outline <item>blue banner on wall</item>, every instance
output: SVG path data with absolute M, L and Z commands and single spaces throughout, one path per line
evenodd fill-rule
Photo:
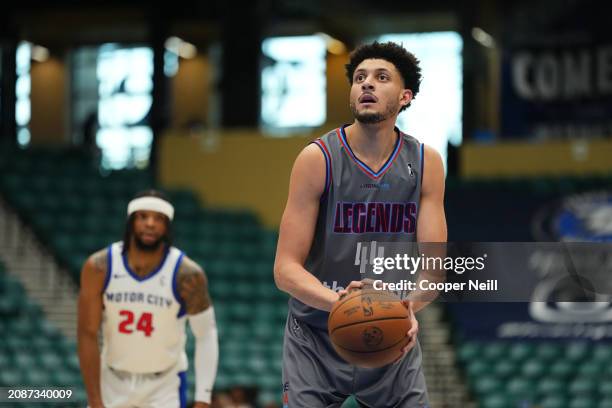
M 585 137 L 604 137 L 612 135 L 612 39 L 606 40 L 594 39 L 589 33 L 577 32 L 576 33 L 543 37 L 534 36 L 527 42 L 511 44 L 502 54 L 501 102 L 501 135 L 507 137 L 546 139 L 555 139 Z

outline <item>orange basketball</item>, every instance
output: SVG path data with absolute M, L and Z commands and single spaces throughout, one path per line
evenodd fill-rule
M 328 321 L 328 330 L 332 344 L 339 355 L 349 363 L 360 367 L 373 368 L 384 366 L 398 359 L 401 355 L 401 350 L 409 341 L 407 333 L 411 326 L 408 310 L 401 302 L 400 298 L 391 292 L 372 289 L 356 289 L 337 301 L 331 310 Z

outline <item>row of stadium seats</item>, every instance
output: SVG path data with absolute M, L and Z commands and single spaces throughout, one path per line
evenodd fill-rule
M 519 406 L 553 408 L 595 408 L 612 407 L 612 344 L 592 344 L 585 342 L 500 342 L 496 341 L 484 342 L 466 341 L 458 348 L 458 359 L 465 371 L 471 388 L 483 408 L 507 408 Z
M 216 387 L 222 389 L 238 385 L 259 387 L 263 400 L 279 401 L 281 392 L 281 354 L 287 297 L 274 286 L 272 272 L 277 233 L 263 228 L 253 213 L 246 211 L 203 207 L 193 193 L 183 190 L 167 192 L 176 210 L 173 231 L 174 244 L 205 268 L 209 281 L 210 292 L 215 305 L 220 337 L 221 356 Z M 60 263 L 66 266 L 77 283 L 81 267 L 88 255 L 122 238 L 127 202 L 138 191 L 154 187 L 150 172 L 117 171 L 102 175 L 77 153 L 40 149 L 15 152 L 11 157 L 0 157 L 0 169 L 6 177 L 0 178 L 0 192 L 54 254 Z M 72 367 L 65 361 L 66 351 L 51 345 L 43 354 L 49 367 L 37 378 L 31 378 L 32 366 L 41 362 L 21 357 L 5 361 L 13 367 L 0 377 L 0 384 L 33 384 L 44 380 L 53 383 L 69 380 L 64 369 L 51 370 L 49 365 L 58 364 L 62 367 Z M 23 291 L 11 290 L 16 295 L 0 299 L 0 314 L 4 309 L 9 315 L 22 307 L 17 298 L 26 299 Z M 38 324 L 34 321 L 14 330 L 22 338 L 33 338 Z M 0 346 L 10 350 L 19 340 L 8 337 Z M 188 330 L 187 352 L 193 356 L 193 337 Z M 193 367 L 189 367 L 188 384 L 193 393 Z M 67 343 L 71 357 L 76 353 L 74 343 Z M 61 373 L 60 378 L 55 378 L 53 372 Z
M 4 265 L 0 262 L 0 334 L 0 387 L 15 386 L 31 386 L 46 387 L 50 385 L 73 388 L 76 394 L 70 406 L 81 406 L 86 403 L 86 396 L 82 383 L 75 343 L 64 338 L 57 328 L 45 319 L 40 306 L 29 300 L 21 283 L 6 272 Z M 32 402 L 14 406 L 36 406 Z M 46 403 L 47 407 L 56 405 Z

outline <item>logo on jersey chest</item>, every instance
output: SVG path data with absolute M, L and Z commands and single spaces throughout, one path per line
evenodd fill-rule
M 388 190 L 392 189 L 390 184 L 386 182 L 381 182 L 383 183 L 362 183 L 360 186 L 361 189 L 374 190 Z
M 173 306 L 174 299 L 150 293 L 130 291 L 123 292 L 109 292 L 105 293 L 106 302 L 117 303 L 125 303 L 144 304 L 156 306 L 164 308 L 169 308 Z
M 415 202 L 399 203 L 371 202 L 337 202 L 334 220 L 334 233 L 406 233 L 411 234 L 415 232 L 416 226 L 417 206 Z

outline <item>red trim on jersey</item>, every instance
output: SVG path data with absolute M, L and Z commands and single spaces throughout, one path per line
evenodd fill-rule
M 394 162 L 400 154 L 403 146 L 403 136 L 400 130 L 398 131 L 399 143 L 396 143 L 396 146 L 390 156 L 378 173 L 375 172 L 364 163 L 360 161 L 352 151 L 352 150 L 342 135 L 342 128 L 337 128 L 336 130 L 337 136 L 347 152 L 348 155 L 363 173 L 372 179 L 378 181 L 383 175 L 387 173 L 392 166 Z

